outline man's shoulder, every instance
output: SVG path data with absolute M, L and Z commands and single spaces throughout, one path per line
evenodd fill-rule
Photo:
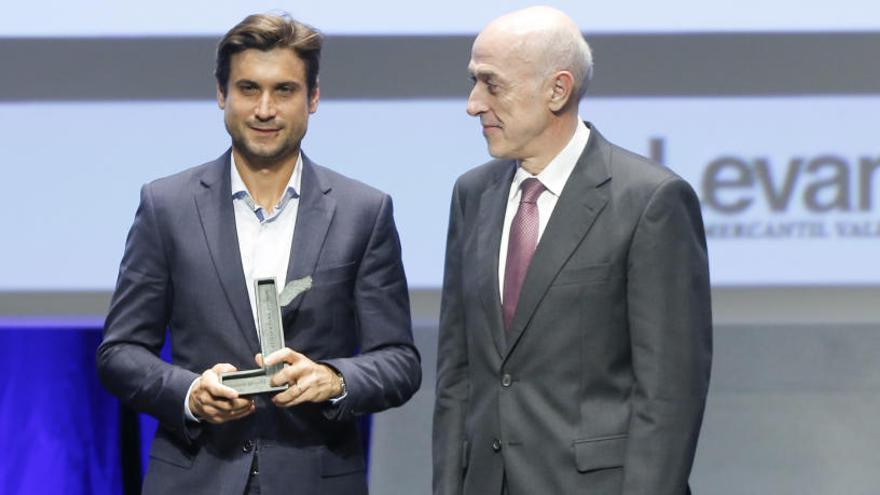
M 591 130 L 591 135 L 587 147 L 584 152 L 589 161 L 600 160 L 605 164 L 611 177 L 618 180 L 627 180 L 632 179 L 638 182 L 662 182 L 672 177 L 677 177 L 674 171 L 652 159 L 625 148 L 605 138 L 593 124 L 587 123 Z
M 662 184 L 670 182 L 682 182 L 687 188 L 692 187 L 672 169 L 665 165 L 609 141 L 596 130 L 591 129 L 595 136 L 591 136 L 590 144 L 585 152 L 587 159 L 587 166 L 596 166 L 595 161 L 600 161 L 606 167 L 612 190 L 621 195 L 650 197 Z
M 658 162 L 603 139 L 601 146 L 605 148 L 603 154 L 606 158 L 610 179 L 611 195 L 629 205 L 645 204 L 660 191 L 688 191 L 688 195 L 695 195 L 692 185 L 670 168 Z
M 331 190 L 335 197 L 353 201 L 381 202 L 388 194 L 375 187 L 356 179 L 352 178 L 325 166 L 309 161 L 309 165 L 313 168 L 314 172 L 318 179 L 321 186 Z
M 615 144 L 610 144 L 612 151 L 611 165 L 614 172 L 620 173 L 624 173 L 628 176 L 648 182 L 662 182 L 671 178 L 679 176 L 673 170 L 668 167 L 649 158 Z
M 145 185 L 153 194 L 162 196 L 169 195 L 174 196 L 183 191 L 191 189 L 197 183 L 204 182 L 208 184 L 218 181 L 222 178 L 223 169 L 227 167 L 226 152 L 218 158 L 195 166 L 190 167 L 169 175 L 152 180 Z

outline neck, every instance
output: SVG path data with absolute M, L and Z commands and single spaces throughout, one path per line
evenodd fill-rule
M 271 214 L 274 207 L 280 200 L 286 189 L 294 170 L 299 154 L 298 150 L 291 157 L 270 163 L 264 163 L 250 159 L 233 147 L 233 153 L 235 160 L 235 166 L 254 202 Z
M 553 119 L 542 134 L 537 147 L 540 151 L 529 157 L 520 160 L 519 165 L 531 174 L 536 175 L 543 171 L 547 166 L 565 147 L 571 140 L 574 135 L 577 128 L 578 122 L 577 114 L 572 114 Z

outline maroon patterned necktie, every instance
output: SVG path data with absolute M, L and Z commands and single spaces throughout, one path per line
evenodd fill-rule
M 510 228 L 504 279 L 502 308 L 505 330 L 510 330 L 518 301 L 527 270 L 537 245 L 539 229 L 539 215 L 537 201 L 545 188 L 537 178 L 528 178 L 521 183 L 520 187 L 522 192 L 518 209 Z

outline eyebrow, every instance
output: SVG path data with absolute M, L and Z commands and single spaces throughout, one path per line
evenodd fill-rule
M 501 78 L 498 73 L 491 70 L 481 69 L 475 70 L 477 71 L 468 70 L 471 80 L 480 80 L 491 79 L 500 80 Z
M 289 87 L 293 89 L 297 89 L 302 87 L 303 86 L 300 82 L 293 80 L 289 80 L 287 81 L 283 81 L 276 83 L 274 87 L 276 88 L 283 87 Z
M 292 88 L 299 88 L 303 85 L 297 81 L 293 80 L 287 80 L 285 81 L 281 81 L 273 84 L 274 89 L 279 87 L 288 86 Z M 247 78 L 243 78 L 233 82 L 236 86 L 245 85 L 250 85 L 258 87 L 263 87 L 263 85 L 256 81 Z

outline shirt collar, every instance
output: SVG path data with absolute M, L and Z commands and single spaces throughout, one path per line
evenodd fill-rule
M 509 199 L 512 200 L 519 190 L 520 183 L 527 178 L 536 177 L 545 186 L 546 190 L 556 196 L 560 196 L 567 181 L 584 150 L 589 138 L 590 130 L 579 117 L 577 126 L 573 136 L 563 149 L 559 152 L 537 176 L 532 175 L 522 167 L 518 166 L 513 179 L 513 185 Z
M 235 164 L 234 154 L 230 153 L 231 183 L 232 200 L 242 200 L 254 213 L 260 222 L 268 222 L 278 217 L 288 203 L 290 199 L 299 197 L 299 191 L 301 187 L 302 169 L 303 165 L 302 154 L 298 152 L 296 163 L 292 174 L 288 182 L 287 187 L 279 202 L 274 206 L 272 214 L 267 216 L 262 208 L 256 204 L 243 181 Z

